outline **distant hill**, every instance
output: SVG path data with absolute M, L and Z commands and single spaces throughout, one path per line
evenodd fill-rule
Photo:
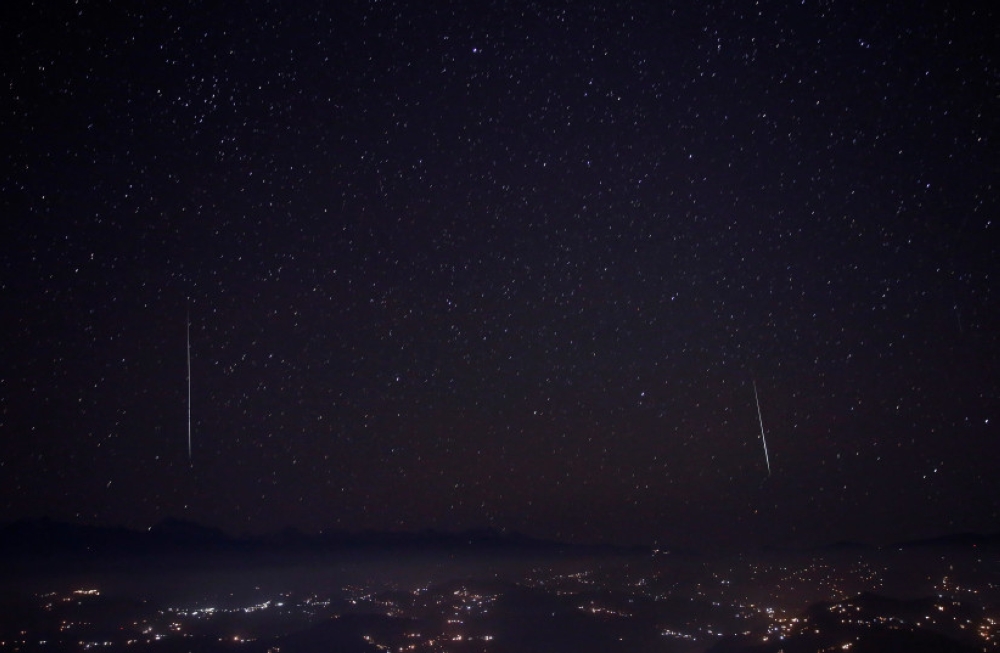
M 0 526 L 0 555 L 4 558 L 43 558 L 76 559 L 149 555 L 248 554 L 320 554 L 342 552 L 396 551 L 415 552 L 456 551 L 509 553 L 649 554 L 648 549 L 605 546 L 577 545 L 533 538 L 517 533 L 504 533 L 489 528 L 453 533 L 433 531 L 411 532 L 366 531 L 358 533 L 337 531 L 309 534 L 291 528 L 262 536 L 234 538 L 220 530 L 189 521 L 169 518 L 142 532 L 123 528 L 71 524 L 45 519 L 19 521 Z
M 918 539 L 899 542 L 894 545 L 899 548 L 951 547 L 983 547 L 1000 548 L 1000 533 L 993 533 L 989 534 L 967 532 L 940 536 L 932 538 Z
M 148 541 L 155 541 L 165 544 L 171 544 L 177 546 L 218 546 L 233 543 L 232 539 L 219 529 L 207 527 L 191 521 L 168 518 L 150 528 L 146 533 Z
M 38 520 L 21 520 L 0 527 L 0 555 L 9 556 L 29 555 L 34 556 L 42 556 L 71 553 L 81 554 L 114 553 L 143 548 L 147 537 L 142 533 L 122 528 L 114 528 L 72 524 L 44 519 Z

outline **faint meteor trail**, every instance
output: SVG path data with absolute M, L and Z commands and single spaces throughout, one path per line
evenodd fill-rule
M 764 429 L 762 419 L 757 388 L 755 380 L 753 380 L 753 385 L 755 397 L 755 401 L 757 409 L 759 422 L 761 430 L 761 434 L 768 474 L 770 477 L 771 471 L 769 457 Z
M 188 447 L 189 465 L 192 459 L 191 424 L 191 369 L 190 346 L 190 312 L 188 308 L 186 321 L 187 331 L 187 422 L 187 437 Z

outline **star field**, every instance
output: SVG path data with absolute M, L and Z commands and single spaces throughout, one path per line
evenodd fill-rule
M 239 532 L 323 528 L 408 530 L 492 527 L 576 541 L 711 543 L 890 539 L 996 527 L 1000 497 L 997 147 L 1000 86 L 996 10 L 984 7 L 762 3 L 351 2 L 172 3 L 16 2 L 2 10 L 3 225 L 0 229 L 0 434 L 0 518 L 49 517 L 143 527 L 172 514 Z M 190 314 L 193 456 L 188 462 L 185 330 Z M 767 476 L 752 385 L 756 380 L 773 472 Z

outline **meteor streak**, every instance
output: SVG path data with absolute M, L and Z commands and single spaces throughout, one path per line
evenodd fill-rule
M 191 369 L 190 346 L 190 313 L 188 308 L 187 315 L 187 370 L 187 436 L 189 463 L 190 464 L 192 459 L 191 426 Z
M 753 385 L 757 410 L 760 427 L 763 446 L 768 473 L 768 477 L 771 475 L 771 471 L 768 452 L 762 419 L 757 388 L 755 380 L 753 380 Z

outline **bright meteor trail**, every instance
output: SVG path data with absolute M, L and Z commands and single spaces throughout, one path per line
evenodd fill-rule
M 767 467 L 769 476 L 771 475 L 771 471 L 768 452 L 762 418 L 757 389 L 755 380 L 753 380 L 753 385 L 759 422 L 761 430 L 761 434 Z
M 187 354 L 187 437 L 189 464 L 192 458 L 191 439 L 191 370 L 190 347 L 190 314 L 188 309 L 186 322 L 187 332 L 186 338 Z

